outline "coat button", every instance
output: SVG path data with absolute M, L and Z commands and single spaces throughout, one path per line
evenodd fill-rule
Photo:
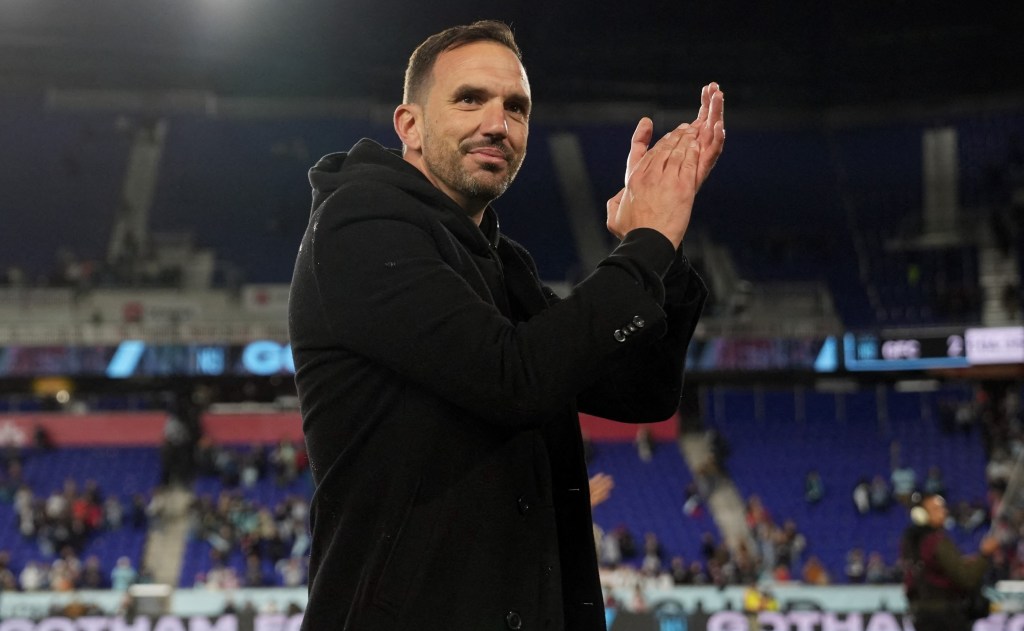
M 522 619 L 519 613 L 513 611 L 509 611 L 505 617 L 506 624 L 508 628 L 514 630 L 518 630 L 522 629 Z
M 520 514 L 525 515 L 530 509 L 530 505 L 524 497 L 520 496 L 517 500 L 517 504 Z
M 613 334 L 616 341 L 620 342 L 624 342 L 626 338 L 626 334 L 620 329 L 616 329 Z
M 643 328 L 646 323 L 644 319 L 641 316 L 637 315 L 632 318 L 632 324 L 638 328 Z
M 634 333 L 639 330 L 639 327 L 637 327 L 633 324 L 629 324 L 625 330 L 629 333 Z

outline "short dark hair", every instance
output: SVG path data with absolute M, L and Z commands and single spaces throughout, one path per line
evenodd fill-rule
M 420 99 L 423 91 L 429 84 L 431 72 L 436 60 L 441 53 L 478 41 L 492 41 L 509 48 L 521 62 L 522 56 L 510 27 L 503 22 L 492 20 L 481 20 L 471 24 L 451 27 L 429 37 L 416 48 L 410 57 L 405 75 L 403 103 L 411 103 Z

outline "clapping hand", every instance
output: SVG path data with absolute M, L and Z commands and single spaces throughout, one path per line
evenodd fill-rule
M 649 149 L 653 134 L 653 122 L 647 117 L 642 118 L 632 136 L 625 174 L 625 186 L 607 204 L 609 230 L 620 239 L 631 229 L 646 227 L 657 229 L 678 247 L 688 225 L 693 197 L 714 166 L 724 147 L 724 95 L 717 83 L 712 82 L 702 89 L 700 107 L 694 122 L 682 124 Z M 633 209 L 638 197 L 642 202 Z

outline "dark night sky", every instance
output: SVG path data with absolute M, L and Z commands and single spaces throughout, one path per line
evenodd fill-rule
M 732 102 L 752 102 L 764 107 L 822 107 L 912 100 L 939 101 L 968 96 L 1019 93 L 1024 89 L 1024 24 L 1018 2 L 986 3 L 983 9 L 961 3 L 896 0 L 889 2 L 828 2 L 820 0 L 774 3 L 745 0 L 633 0 L 616 4 L 574 1 L 543 3 L 516 0 L 499 3 L 459 0 L 420 2 L 389 0 L 92 0 L 86 2 L 43 0 L 5 0 L 0 6 L 0 85 L 30 86 L 204 89 L 223 95 L 327 96 L 395 100 L 395 81 L 413 47 L 427 35 L 449 25 L 488 17 L 511 22 L 523 49 L 535 94 L 548 102 L 641 100 L 671 106 L 713 77 L 727 87 Z

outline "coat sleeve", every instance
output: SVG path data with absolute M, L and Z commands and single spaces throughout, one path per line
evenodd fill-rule
M 666 238 L 649 230 L 635 230 L 572 294 L 526 322 L 515 324 L 479 295 L 442 255 L 440 238 L 422 225 L 393 219 L 370 219 L 333 226 L 322 220 L 309 243 L 308 269 L 296 272 L 314 277 L 315 298 L 297 307 L 308 312 L 315 309 L 325 324 L 321 346 L 357 354 L 489 422 L 505 425 L 534 424 L 572 401 L 580 391 L 600 377 L 608 365 L 635 346 L 652 344 L 665 333 L 666 314 L 656 296 L 661 287 L 661 272 L 669 267 L 674 252 Z M 615 332 L 639 320 L 643 325 L 625 340 Z
M 988 567 L 988 561 L 983 557 L 965 557 L 960 554 L 955 545 L 948 537 L 943 536 L 937 541 L 935 549 L 935 558 L 938 565 L 946 576 L 959 588 L 965 591 L 973 590 L 980 587 Z
M 670 269 L 664 280 L 665 293 L 666 333 L 656 344 L 631 347 L 630 352 L 608 365 L 602 379 L 579 395 L 578 404 L 581 411 L 604 418 L 627 423 L 645 423 L 665 420 L 677 412 L 682 391 L 686 353 L 708 294 L 706 285 L 681 253 Z

